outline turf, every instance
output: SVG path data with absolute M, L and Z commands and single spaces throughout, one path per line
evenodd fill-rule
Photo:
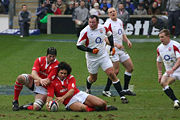
M 160 86 L 157 81 L 156 58 L 156 48 L 159 43 L 133 43 L 133 49 L 126 49 L 130 55 L 134 64 L 134 70 L 131 83 L 134 87 L 134 90 L 138 96 L 134 97 L 128 97 L 130 103 L 126 105 L 122 104 L 118 96 L 109 98 L 100 95 L 98 96 L 107 101 L 107 103 L 118 107 L 119 111 L 99 112 L 93 112 L 87 113 L 83 112 L 69 112 L 65 111 L 63 105 L 60 106 L 60 110 L 57 112 L 47 112 L 44 107 L 41 111 L 38 112 L 34 111 L 21 111 L 15 112 L 11 110 L 12 104 L 11 104 L 13 96 L 11 95 L 0 95 L 1 102 L 0 107 L 0 120 L 31 120 L 35 119 L 42 120 L 51 120 L 49 119 L 58 120 L 124 120 L 179 120 L 180 117 L 179 110 L 173 110 L 173 104 L 163 92 Z M 0 81 L 0 85 L 6 85 L 13 86 L 16 78 L 19 74 L 26 73 L 30 73 L 33 65 L 34 60 L 38 57 L 46 55 L 46 51 L 47 47 L 53 46 L 57 48 L 58 54 L 57 60 L 61 61 L 65 61 L 69 63 L 73 67 L 72 73 L 77 80 L 77 86 L 85 86 L 85 80 L 88 75 L 85 59 L 84 52 L 79 51 L 76 47 L 75 42 L 68 42 L 68 41 L 73 40 L 77 40 L 76 35 L 47 35 L 33 36 L 22 38 L 18 36 L 1 35 L 0 38 L 0 64 L 1 68 L 0 70 L 1 76 Z M 106 82 L 106 77 L 105 73 L 99 70 L 98 79 L 92 86 L 104 86 Z M 33 95 L 20 95 L 20 104 L 28 103 L 33 101 Z M 180 84 L 177 80 L 176 83 L 172 85 L 174 91 L 178 98 L 180 98 Z M 123 85 L 123 78 L 124 68 L 121 66 L 120 74 L 118 75 Z M 58 42 L 58 40 L 68 40 L 65 42 Z M 129 38 L 133 39 L 133 36 L 129 36 Z M 145 38 L 147 36 L 141 36 L 141 38 Z

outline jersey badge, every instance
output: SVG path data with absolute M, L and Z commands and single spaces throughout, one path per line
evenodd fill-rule
M 103 32 L 103 30 L 101 28 L 100 31 L 101 35 Z
M 171 51 L 171 47 L 169 47 L 168 50 Z

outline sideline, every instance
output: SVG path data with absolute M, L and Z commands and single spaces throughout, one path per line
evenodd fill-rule
M 0 85 L 0 95 L 13 95 L 14 93 L 14 86 L 4 85 Z M 93 95 L 102 95 L 102 91 L 104 90 L 104 86 L 92 86 L 91 90 Z M 137 89 L 139 90 L 135 89 L 135 92 L 144 93 L 149 92 L 147 93 L 152 92 L 162 92 L 162 90 L 160 89 Z M 23 90 L 21 91 L 21 95 L 33 95 L 34 93 L 26 87 L 23 87 Z M 115 87 L 111 87 L 111 92 L 113 96 L 118 96 L 118 94 L 114 88 Z M 77 88 L 82 91 L 85 91 L 85 86 L 78 86 Z M 179 91 L 180 91 L 180 90 L 176 90 L 176 92 Z
M 77 40 L 67 39 L 42 39 L 44 40 L 40 39 L 35 39 L 32 41 L 36 41 L 41 42 L 39 41 L 46 42 L 77 42 Z M 128 39 L 132 42 L 142 43 L 145 42 L 159 42 L 159 39 Z M 180 42 L 180 38 L 176 38 L 178 39 L 171 39 L 179 42 Z M 27 41 L 31 41 L 33 40 L 29 40 Z

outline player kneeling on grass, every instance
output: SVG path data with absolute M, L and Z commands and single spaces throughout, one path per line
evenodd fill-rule
M 50 111 L 49 102 L 53 100 L 55 94 L 56 98 L 56 100 L 60 105 L 60 103 L 65 105 L 66 110 L 77 111 L 84 111 L 88 112 L 93 111 L 104 111 L 113 110 L 117 110 L 117 108 L 113 106 L 107 106 L 106 102 L 103 100 L 95 96 L 91 95 L 79 90 L 76 86 L 76 81 L 73 75 L 69 74 L 71 73 L 71 66 L 65 62 L 61 62 L 58 66 L 58 73 L 56 78 L 52 81 L 51 82 L 47 89 L 48 93 L 47 101 L 46 106 L 48 110 L 49 111 Z
M 165 29 L 164 28 L 161 32 L 160 30 L 159 36 L 161 43 L 158 47 L 157 50 L 157 62 L 158 76 L 158 80 L 160 84 L 163 88 L 163 90 L 168 97 L 173 101 L 174 101 L 174 108 L 180 108 L 180 103 L 178 99 L 176 97 L 173 91 L 169 85 L 170 84 L 174 82 L 176 81 L 174 80 L 180 80 L 180 45 L 178 42 L 171 40 L 170 39 L 170 34 L 169 30 Z M 162 76 L 162 70 L 163 62 L 166 70 L 166 71 Z
M 52 47 L 47 48 L 47 52 L 46 56 L 43 56 L 36 59 L 33 66 L 31 74 L 22 74 L 17 77 L 14 87 L 14 96 L 12 104 L 13 104 L 12 110 L 15 111 L 22 110 L 20 109 L 36 110 L 40 110 L 43 106 L 46 101 L 47 95 L 46 85 L 50 83 L 51 80 L 53 80 L 57 73 L 57 67 L 59 63 L 56 58 L 57 52 L 56 48 Z M 31 104 L 20 106 L 19 108 L 19 97 L 21 92 L 23 88 L 23 86 L 25 86 L 35 93 L 35 99 L 34 103 L 29 103 Z

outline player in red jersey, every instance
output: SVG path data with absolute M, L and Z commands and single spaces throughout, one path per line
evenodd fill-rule
M 40 57 L 35 60 L 34 65 L 32 69 L 32 73 L 30 74 L 22 74 L 17 77 L 14 87 L 14 98 L 12 104 L 13 102 L 13 111 L 15 111 L 19 110 L 19 104 L 18 99 L 21 91 L 24 85 L 35 93 L 35 101 L 28 109 L 36 110 L 40 110 L 43 106 L 46 101 L 47 95 L 47 89 L 45 88 L 50 82 L 50 81 L 54 79 L 57 73 L 57 67 L 59 63 L 56 59 L 57 52 L 55 48 L 53 47 L 51 47 L 47 49 L 47 54 L 46 56 Z
M 73 75 L 69 74 L 71 73 L 71 66 L 65 62 L 61 62 L 58 66 L 58 73 L 56 78 L 52 81 L 51 82 L 47 88 L 48 94 L 46 106 L 49 111 L 49 101 L 52 101 L 54 97 L 54 95 L 56 96 L 56 100 L 60 103 L 65 105 L 65 107 L 67 110 L 76 111 L 86 111 L 88 112 L 93 111 L 97 111 L 104 110 L 102 111 L 109 110 L 117 110 L 117 108 L 113 106 L 107 106 L 106 102 L 100 98 L 97 97 L 93 95 L 88 94 L 85 92 L 79 90 L 76 86 L 76 81 Z

